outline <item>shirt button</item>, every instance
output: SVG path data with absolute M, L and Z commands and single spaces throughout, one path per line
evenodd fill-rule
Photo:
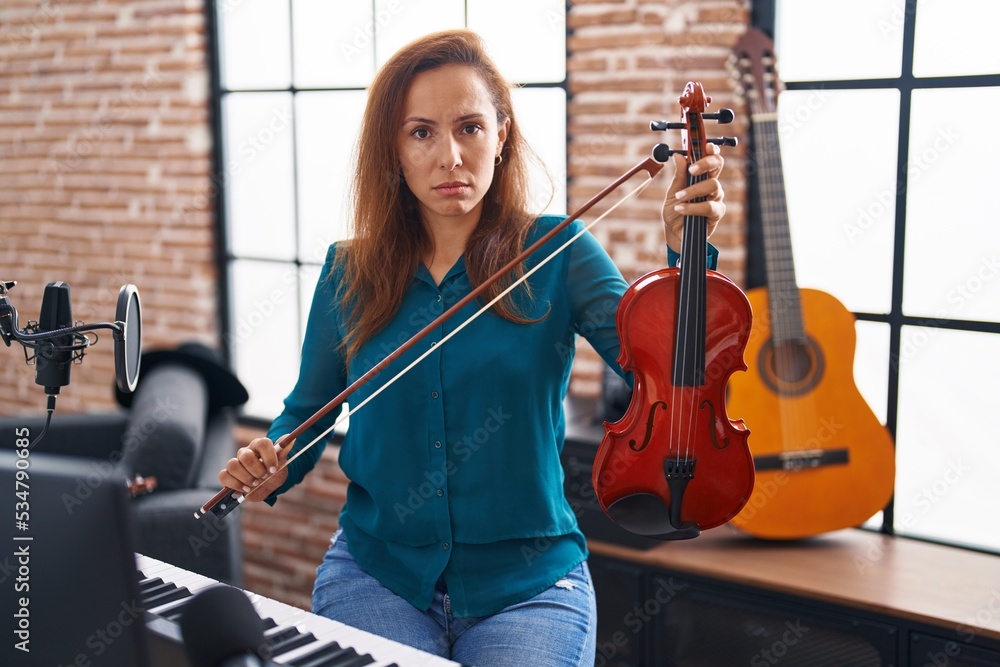
M 442 295 L 438 294 L 436 298 L 436 302 L 440 303 L 442 300 Z
M 443 550 L 447 550 L 450 548 L 450 544 L 448 542 L 444 542 L 442 546 Z
M 436 391 L 432 391 L 431 393 L 431 397 L 435 399 L 436 399 L 439 397 L 439 393 Z
M 442 446 L 442 445 L 441 441 L 435 441 L 434 445 L 436 449 L 437 448 L 441 448 Z
M 437 495 L 440 497 L 444 495 L 444 493 L 442 489 L 438 489 L 437 491 Z

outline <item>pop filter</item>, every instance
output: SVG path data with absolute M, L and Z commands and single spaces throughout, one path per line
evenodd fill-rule
M 135 388 L 138 381 L 141 357 L 141 307 L 137 288 L 130 283 L 121 287 L 118 297 L 115 319 L 122 326 L 114 331 L 114 351 L 117 387 L 124 393 L 131 393 Z

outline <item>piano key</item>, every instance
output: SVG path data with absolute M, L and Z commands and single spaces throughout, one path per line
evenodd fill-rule
M 316 639 L 314 635 L 310 632 L 301 632 L 295 627 L 280 629 L 274 633 L 266 636 L 269 641 L 272 659 L 297 648 L 310 645 L 315 645 Z
M 289 664 L 295 667 L 341 667 L 357 659 L 365 660 L 364 664 L 375 664 L 370 655 L 359 656 L 355 649 L 342 647 L 336 642 L 316 650 L 310 654 Z
M 189 573 L 166 583 L 180 589 L 186 590 L 188 595 L 184 597 L 192 596 L 205 587 L 219 583 L 212 580 L 193 573 Z M 158 586 L 154 589 L 140 590 L 140 594 L 143 599 L 145 610 L 159 614 L 165 612 L 168 607 L 176 606 L 177 600 L 167 600 L 153 601 L 153 593 L 164 589 Z

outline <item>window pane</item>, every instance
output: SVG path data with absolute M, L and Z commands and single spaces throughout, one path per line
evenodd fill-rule
M 291 95 L 287 93 L 234 93 L 225 97 L 223 107 L 227 184 L 228 234 L 231 252 L 236 255 L 290 260 L 295 257 L 292 152 L 292 122 Z
M 835 295 L 850 311 L 885 313 L 890 308 L 896 177 L 899 93 L 895 90 L 846 91 L 814 90 L 784 91 L 779 97 L 779 133 L 797 279 L 800 287 L 813 287 Z
M 530 179 L 533 187 L 530 197 L 533 211 L 551 213 L 566 213 L 566 102 L 565 91 L 561 88 L 527 88 L 513 90 L 513 102 L 523 135 L 545 164 L 553 179 L 554 193 L 545 174 L 536 174 Z M 552 202 L 543 210 L 551 193 Z
M 222 87 L 229 89 L 261 89 L 288 88 L 291 78 L 291 72 L 288 3 L 269 0 L 217 0 L 221 43 L 221 59 Z
M 465 0 L 375 0 L 376 63 L 380 66 L 399 49 L 411 41 L 432 32 L 465 26 Z
M 890 329 L 887 324 L 858 320 L 855 324 L 857 335 L 857 342 L 854 365 L 854 375 L 856 386 L 881 423 L 885 424 L 887 420 L 887 397 L 889 362 L 889 341 Z
M 293 8 L 295 68 L 295 83 L 298 88 L 321 87 L 365 87 L 374 74 L 374 26 L 371 3 L 365 2 L 331 2 L 327 0 L 294 0 Z
M 895 527 L 903 533 L 1000 550 L 1000 532 L 996 531 L 996 509 L 1000 504 L 1000 487 L 997 483 L 995 471 L 1000 470 L 1000 437 L 995 429 L 985 428 L 981 416 L 994 414 L 997 409 L 996 377 L 1000 374 L 1000 336 L 989 334 L 904 326 L 901 348 Z
M 468 27 L 481 35 L 487 43 L 490 54 L 506 78 L 513 82 L 523 83 L 538 82 L 560 82 L 565 79 L 566 47 L 565 2 L 553 0 L 509 0 L 503 3 L 492 0 L 468 0 Z
M 901 70 L 903 25 L 905 0 L 841 0 L 837 2 L 804 2 L 800 0 L 778 0 L 776 7 L 775 49 L 782 78 L 787 81 L 830 80 L 898 77 Z
M 282 401 L 292 388 L 299 368 L 297 289 L 295 269 L 293 265 L 247 260 L 235 260 L 232 265 L 232 306 L 233 318 L 229 342 L 234 353 L 235 371 L 250 392 L 250 398 L 244 409 L 244 414 L 269 420 L 277 416 L 282 408 Z
M 986 74 L 1000 73 L 1000 50 L 996 42 L 996 30 L 1000 22 L 1000 4 L 993 0 L 951 0 L 947 2 L 933 2 L 923 1 L 917 3 L 913 71 L 917 77 Z
M 1000 162 L 983 158 L 982 120 L 977 114 L 955 111 L 991 109 L 1000 105 L 1000 88 L 982 88 L 915 90 L 912 95 L 910 154 L 908 173 L 906 255 L 903 308 L 908 315 L 980 320 L 1000 321 L 1000 225 L 996 225 L 1000 194 L 996 185 L 1000 178 Z
M 337 240 L 347 238 L 348 231 L 347 216 L 349 212 L 348 187 L 354 163 L 355 148 L 366 98 L 365 91 L 343 91 L 339 92 L 307 92 L 296 95 L 296 115 L 299 204 L 299 259 L 304 262 L 323 262 L 329 244 Z

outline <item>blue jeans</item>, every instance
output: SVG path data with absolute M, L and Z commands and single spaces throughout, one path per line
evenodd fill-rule
M 589 667 L 594 664 L 596 645 L 596 607 L 594 591 L 586 561 L 576 567 L 555 585 L 526 601 L 512 605 L 490 616 L 470 618 L 453 617 L 447 592 L 440 586 L 428 611 L 420 611 L 385 587 L 359 567 L 348 552 L 344 535 L 338 530 L 317 574 L 313 595 L 314 613 L 460 663 L 476 666 Z

